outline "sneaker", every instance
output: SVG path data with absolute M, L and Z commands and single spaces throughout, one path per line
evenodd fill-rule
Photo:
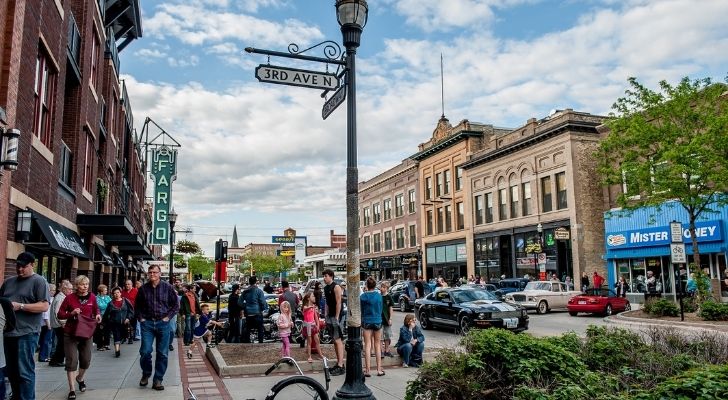
M 383 352 L 382 355 L 388 357 L 394 357 L 394 355 L 390 352 L 386 351 L 388 352 Z
M 174 351 L 174 347 L 173 345 L 169 345 L 169 351 Z
M 129 344 L 133 344 L 133 340 L 131 339 L 129 339 L 127 343 Z
M 156 380 L 153 382 L 152 389 L 159 391 L 160 391 L 164 390 L 164 386 L 162 385 L 161 381 L 156 381 Z
M 345 374 L 345 368 L 342 367 L 337 365 L 337 366 L 334 367 L 330 369 L 330 374 L 333 376 L 337 376 Z
M 409 365 L 407 363 L 403 363 L 402 366 L 404 368 L 409 368 Z

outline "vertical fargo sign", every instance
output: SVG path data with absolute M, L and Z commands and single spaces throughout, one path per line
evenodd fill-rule
M 169 226 L 168 215 L 170 210 L 171 200 L 171 182 L 176 179 L 176 159 L 177 151 L 167 146 L 160 146 L 152 151 L 151 175 L 155 182 L 154 199 L 154 210 L 153 227 L 150 242 L 152 244 L 169 244 Z

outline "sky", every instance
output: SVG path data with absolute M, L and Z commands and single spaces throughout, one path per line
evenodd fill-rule
M 675 84 L 683 77 L 724 80 L 728 73 L 728 0 L 368 0 L 369 16 L 356 57 L 358 174 L 360 182 L 375 177 L 418 151 L 418 144 L 428 141 L 443 111 L 453 125 L 464 119 L 510 129 L 524 125 L 529 118 L 544 118 L 551 110 L 567 108 L 607 116 L 615 100 L 624 94 L 629 76 L 654 89 L 661 79 Z M 196 241 L 211 256 L 217 238 L 230 239 L 236 225 L 240 244 L 269 242 L 290 226 L 311 245 L 329 245 L 329 230 L 346 234 L 346 105 L 340 107 L 323 121 L 321 90 L 263 83 L 254 78 L 255 69 L 260 63 L 332 73 L 336 66 L 245 53 L 243 48 L 250 47 L 286 52 L 291 42 L 304 49 L 327 40 L 342 43 L 333 0 L 142 0 L 142 36 L 121 52 L 121 77 L 126 83 L 138 133 L 148 117 L 179 143 L 177 177 L 172 186 L 172 204 L 179 215 L 175 230 L 186 230 L 176 238 Z M 305 54 L 324 57 L 320 46 Z M 160 130 L 152 125 L 147 129 L 150 139 Z

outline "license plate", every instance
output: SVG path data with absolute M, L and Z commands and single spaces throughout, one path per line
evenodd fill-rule
M 518 318 L 506 318 L 503 320 L 506 327 L 507 328 L 517 328 L 518 324 Z
M 588 303 L 584 300 L 580 301 L 578 301 L 578 304 L 583 305 Z

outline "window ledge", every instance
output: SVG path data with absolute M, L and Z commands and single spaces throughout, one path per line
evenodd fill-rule
M 58 180 L 59 188 L 65 193 L 75 199 L 76 198 L 76 194 L 74 190 L 63 182 L 63 181 Z
M 54 158 L 52 152 L 46 145 L 42 143 L 40 139 L 36 135 L 32 135 L 32 146 L 35 150 L 39 152 L 41 156 L 47 160 L 53 166 Z

